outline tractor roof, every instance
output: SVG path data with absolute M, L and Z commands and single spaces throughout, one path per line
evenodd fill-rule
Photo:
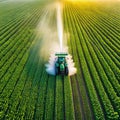
M 56 53 L 55 56 L 62 57 L 64 57 L 68 55 L 69 54 L 65 53 L 61 52 L 62 53 Z

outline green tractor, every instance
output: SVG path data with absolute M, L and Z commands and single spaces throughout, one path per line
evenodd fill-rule
M 68 75 L 69 74 L 68 65 L 66 60 L 66 56 L 69 54 L 66 53 L 58 53 L 54 55 L 58 57 L 57 58 L 55 64 L 55 74 L 58 75 Z

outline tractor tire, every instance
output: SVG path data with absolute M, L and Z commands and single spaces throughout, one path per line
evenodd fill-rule
M 68 67 L 65 67 L 65 75 L 68 76 L 69 72 Z
M 58 75 L 59 73 L 59 67 L 55 67 L 55 74 Z

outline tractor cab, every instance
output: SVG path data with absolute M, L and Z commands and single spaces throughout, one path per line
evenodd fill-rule
M 57 59 L 55 63 L 55 71 L 56 75 L 68 75 L 69 71 L 68 70 L 68 65 L 66 60 L 66 56 L 69 54 L 66 53 L 58 53 L 54 55 L 57 56 Z

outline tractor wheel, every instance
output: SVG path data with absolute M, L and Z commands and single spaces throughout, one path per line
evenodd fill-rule
M 65 67 L 65 75 L 67 76 L 69 72 L 68 67 Z
M 59 67 L 55 67 L 55 74 L 58 75 L 59 73 Z

